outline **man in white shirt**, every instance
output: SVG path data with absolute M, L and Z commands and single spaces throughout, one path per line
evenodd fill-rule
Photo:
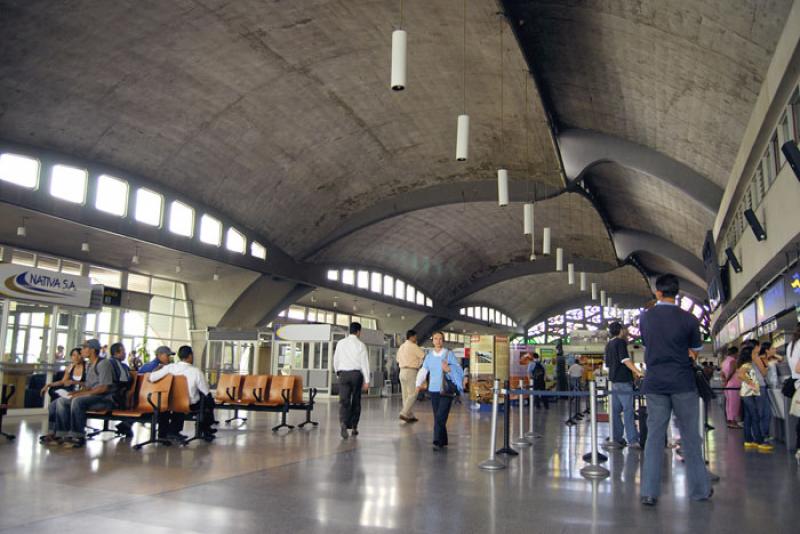
M 576 359 L 572 366 L 568 369 L 568 373 L 570 380 L 570 385 L 572 390 L 577 391 L 581 389 L 581 383 L 584 371 L 583 367 L 580 362 L 580 360 L 576 358 Z
M 400 378 L 403 405 L 399 417 L 403 421 L 410 423 L 416 422 L 418 419 L 413 415 L 412 408 L 417 398 L 416 385 L 416 378 L 418 371 L 422 364 L 425 355 L 423 350 L 417 345 L 417 333 L 413 330 L 408 330 L 406 337 L 406 341 L 398 348 L 397 355 L 397 359 L 400 370 L 399 378 Z
M 166 365 L 155 371 L 150 373 L 149 378 L 150 382 L 156 382 L 167 375 L 180 376 L 186 376 L 190 401 L 190 407 L 192 411 L 201 411 L 201 396 L 206 397 L 206 403 L 211 402 L 211 407 L 205 406 L 204 413 L 200 414 L 198 423 L 201 427 L 200 430 L 206 439 L 210 438 L 216 431 L 210 424 L 213 419 L 212 415 L 209 421 L 208 413 L 213 413 L 213 400 L 209 398 L 210 389 L 207 381 L 202 371 L 193 365 L 193 352 L 191 346 L 181 346 L 178 351 L 179 362 Z M 180 433 L 183 428 L 185 415 L 181 413 L 174 413 L 169 416 L 165 428 L 167 428 L 166 437 L 170 439 L 183 439 Z
M 333 368 L 339 380 L 339 393 L 340 401 L 339 418 L 341 427 L 340 434 L 343 439 L 348 439 L 348 430 L 352 430 L 352 435 L 358 435 L 358 425 L 361 409 L 361 392 L 368 392 L 370 376 L 368 352 L 365 344 L 359 339 L 362 328 L 358 322 L 352 322 L 349 329 L 350 335 L 337 343 L 333 359 Z

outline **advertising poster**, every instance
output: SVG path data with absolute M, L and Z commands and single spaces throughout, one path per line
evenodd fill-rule
M 494 336 L 472 336 L 470 346 L 470 400 L 482 403 L 491 403 L 492 397 L 491 391 L 494 375 L 494 349 Z
M 494 345 L 495 353 L 495 378 L 501 379 L 501 383 L 509 379 L 510 350 L 509 339 L 507 336 L 496 336 Z
M 537 352 L 539 353 L 540 359 L 545 367 L 546 375 L 548 381 L 555 380 L 556 372 L 556 361 L 557 353 L 554 348 L 550 348 L 540 347 Z

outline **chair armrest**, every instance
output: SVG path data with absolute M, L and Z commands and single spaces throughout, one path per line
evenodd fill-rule
M 254 388 L 253 391 L 253 395 L 259 403 L 263 402 L 263 388 Z
M 235 386 L 231 386 L 233 387 L 226 388 L 226 393 L 231 401 L 235 401 L 236 399 L 236 393 L 237 387 Z M 232 394 L 231 392 L 232 389 Z
M 147 398 L 148 403 L 149 403 L 156 413 L 160 413 L 161 409 L 162 393 L 161 391 L 157 391 L 157 402 L 155 405 L 152 401 L 152 397 L 153 393 L 148 393 Z
M 290 399 L 289 394 L 290 396 L 291 390 L 289 389 L 282 389 L 281 391 L 281 395 L 284 401 L 284 403 L 287 407 L 290 403 Z
M 10 399 L 12 398 L 16 391 L 16 386 L 13 384 L 4 384 L 2 387 L 2 399 L 0 402 L 0 404 L 7 404 Z M 11 390 L 9 394 L 5 394 L 7 390 Z

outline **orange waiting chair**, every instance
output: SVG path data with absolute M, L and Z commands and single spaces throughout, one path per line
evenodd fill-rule
M 304 393 L 303 380 L 302 376 L 294 375 L 294 381 L 290 397 L 289 410 L 301 410 L 306 412 L 306 420 L 297 426 L 302 429 L 305 425 L 310 424 L 314 426 L 318 426 L 319 422 L 311 420 L 311 414 L 315 404 L 315 399 L 317 392 L 317 388 L 309 388 L 309 400 L 304 402 Z
M 184 415 L 185 420 L 196 422 L 194 436 L 181 442 L 184 446 L 193 441 L 199 439 L 210 441 L 202 436 L 200 430 L 200 416 L 203 412 L 203 405 L 206 401 L 205 395 L 201 395 L 200 406 L 199 411 L 193 411 L 191 407 L 191 401 L 189 393 L 188 382 L 185 376 L 173 376 L 173 381 L 169 396 L 169 412 L 174 414 L 179 413 Z
M 247 418 L 239 416 L 239 411 L 268 412 L 281 413 L 281 423 L 271 429 L 275 432 L 284 427 L 291 429 L 295 428 L 287 423 L 287 416 L 290 405 L 290 397 L 295 377 L 291 376 L 247 375 L 242 378 L 241 388 L 238 397 L 231 391 L 221 392 L 222 387 L 218 386 L 216 397 L 218 403 L 222 395 L 227 396 L 228 400 L 219 404 L 219 408 L 234 409 L 234 416 L 224 422 L 229 423 L 235 420 L 247 421 Z
M 87 418 L 100 419 L 104 420 L 103 428 L 99 430 L 94 430 L 86 435 L 90 439 L 104 432 L 111 432 L 115 433 L 115 437 L 124 437 L 124 434 L 120 433 L 115 429 L 110 429 L 109 424 L 110 420 L 114 420 L 111 417 L 114 408 L 107 410 L 89 410 L 87 413 Z M 127 394 L 125 406 L 120 409 L 132 407 L 141 386 L 141 378 L 136 371 L 132 370 L 129 372 L 132 385 L 129 389 Z

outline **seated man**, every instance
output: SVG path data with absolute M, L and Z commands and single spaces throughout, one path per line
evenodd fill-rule
M 157 370 L 166 365 L 171 364 L 171 356 L 175 354 L 168 346 L 159 346 L 155 352 L 156 358 L 146 363 L 139 368 L 138 373 L 141 374 L 152 372 Z
M 86 371 L 86 380 L 83 389 L 56 400 L 54 432 L 42 437 L 40 441 L 45 444 L 62 443 L 69 448 L 77 448 L 85 445 L 86 411 L 91 410 L 104 410 L 111 409 L 113 405 L 114 381 L 112 364 L 106 359 L 100 358 L 101 345 L 97 339 L 91 339 L 84 343 L 81 350 L 81 355 L 89 360 Z
M 149 375 L 150 382 L 156 382 L 168 374 L 176 376 L 186 376 L 190 400 L 190 407 L 192 411 L 199 412 L 197 424 L 204 439 L 208 440 L 212 439 L 216 429 L 211 428 L 213 421 L 213 399 L 210 394 L 210 389 L 207 381 L 201 370 L 193 365 L 193 352 L 191 346 L 181 346 L 178 352 L 179 362 L 167 365 Z M 181 413 L 166 414 L 162 419 L 163 429 L 159 429 L 160 436 L 170 439 L 186 439 L 180 433 L 183 429 L 185 415 Z M 204 398 L 201 403 L 201 395 Z
M 129 366 L 125 363 L 126 355 L 126 351 L 123 343 L 113 343 L 110 348 L 110 361 L 115 366 L 114 373 L 117 384 L 117 388 L 114 408 L 126 409 L 128 392 L 133 385 Z M 118 433 L 124 435 L 128 439 L 133 437 L 132 425 L 128 422 L 124 421 L 116 425 L 116 429 Z

